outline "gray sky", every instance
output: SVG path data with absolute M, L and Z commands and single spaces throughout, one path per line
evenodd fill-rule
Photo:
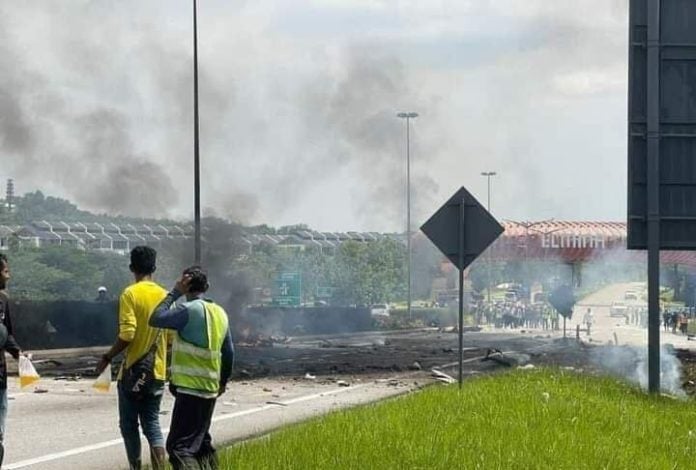
M 203 203 L 206 212 L 250 223 L 289 224 L 303 222 L 321 230 L 403 230 L 405 206 L 405 125 L 394 116 L 399 111 L 418 111 L 412 134 L 415 227 L 463 184 L 485 203 L 486 186 L 480 171 L 494 170 L 493 211 L 498 218 L 624 220 L 626 203 L 627 0 L 428 0 L 414 1 L 360 0 L 263 0 L 245 1 L 201 0 L 199 5 Z M 0 178 L 14 177 L 19 192 L 37 189 L 70 199 L 93 211 L 148 216 L 191 217 L 192 101 L 190 1 L 35 0 L 23 2 L 0 0 Z

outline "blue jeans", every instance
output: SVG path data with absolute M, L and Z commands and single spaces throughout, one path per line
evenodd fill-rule
M 120 430 L 123 437 L 129 463 L 132 468 L 140 468 L 141 454 L 141 442 L 139 424 L 151 448 L 156 447 L 164 448 L 164 439 L 160 428 L 159 417 L 160 406 L 164 390 L 164 385 L 159 386 L 143 398 L 138 400 L 133 399 L 122 390 L 120 381 L 118 387 L 119 419 Z
M 8 401 L 7 388 L 3 389 L 0 389 L 0 467 L 1 469 L 4 456 L 4 444 L 5 424 L 7 415 L 8 405 Z

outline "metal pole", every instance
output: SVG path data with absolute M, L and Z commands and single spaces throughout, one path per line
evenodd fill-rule
M 194 86 L 194 215 L 195 237 L 194 243 L 195 245 L 195 264 L 201 264 L 201 221 L 200 198 L 200 164 L 199 141 L 199 114 L 198 91 L 198 68 L 197 23 L 197 0 L 193 0 L 193 45 L 194 74 L 193 78 Z
M 660 241 L 660 196 L 659 192 L 660 180 L 660 131 L 659 127 L 660 121 L 660 82 L 660 0 L 648 0 L 647 59 L 647 237 L 648 259 L 648 387 L 650 393 L 658 393 L 660 389 L 660 327 L 659 282 L 660 268 L 659 263 Z
M 407 292 L 407 306 L 409 321 L 412 317 L 412 294 L 411 283 L 412 264 L 411 241 L 411 194 L 410 171 L 410 119 L 418 117 L 418 114 L 414 112 L 402 112 L 397 114 L 398 117 L 406 120 L 407 168 L 407 221 L 406 225 L 407 249 L 407 275 L 408 279 Z
M 491 298 L 491 286 L 492 282 L 491 275 L 492 270 L 491 267 L 491 254 L 489 250 L 488 261 L 488 284 L 487 295 L 488 307 L 490 310 Z M 488 196 L 487 201 L 487 209 L 490 214 L 491 208 L 491 175 L 490 171 L 487 175 Z
M 487 289 L 487 298 L 490 309 L 491 297 L 491 289 L 492 265 L 492 255 L 490 249 L 487 253 L 487 274 L 488 278 Z M 488 171 L 480 173 L 481 175 L 487 177 L 487 210 L 490 214 L 491 208 L 491 178 L 497 175 L 497 173 L 493 171 Z
M 463 198 L 460 203 L 459 240 L 459 308 L 458 327 L 459 361 L 458 378 L 459 388 L 461 389 L 463 381 L 463 301 L 464 257 L 465 235 L 465 201 Z
M 407 307 L 409 319 L 410 321 L 412 318 L 412 272 L 411 274 L 412 266 L 411 233 L 411 194 L 410 171 L 410 115 L 406 119 L 407 167 L 407 256 L 408 254 L 407 269 L 408 284 L 407 289 Z

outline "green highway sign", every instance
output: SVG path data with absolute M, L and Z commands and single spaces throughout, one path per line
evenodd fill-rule
M 333 293 L 335 289 L 334 287 L 320 286 L 319 285 L 316 289 L 316 297 L 325 299 L 333 297 Z
M 286 272 L 284 273 L 279 273 L 274 283 L 273 296 L 273 304 L 283 306 L 300 306 L 301 304 L 302 291 L 301 274 L 296 272 Z

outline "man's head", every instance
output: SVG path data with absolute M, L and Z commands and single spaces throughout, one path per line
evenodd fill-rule
M 153 248 L 146 246 L 137 246 L 132 249 L 130 256 L 130 270 L 137 276 L 148 276 L 155 272 L 156 268 L 156 252 Z
M 9 262 L 5 254 L 0 254 L 0 289 L 5 289 L 10 278 Z
M 183 275 L 189 279 L 188 286 L 188 292 L 191 294 L 200 294 L 205 292 L 208 290 L 209 286 L 207 274 L 200 266 L 192 266 L 184 270 Z

